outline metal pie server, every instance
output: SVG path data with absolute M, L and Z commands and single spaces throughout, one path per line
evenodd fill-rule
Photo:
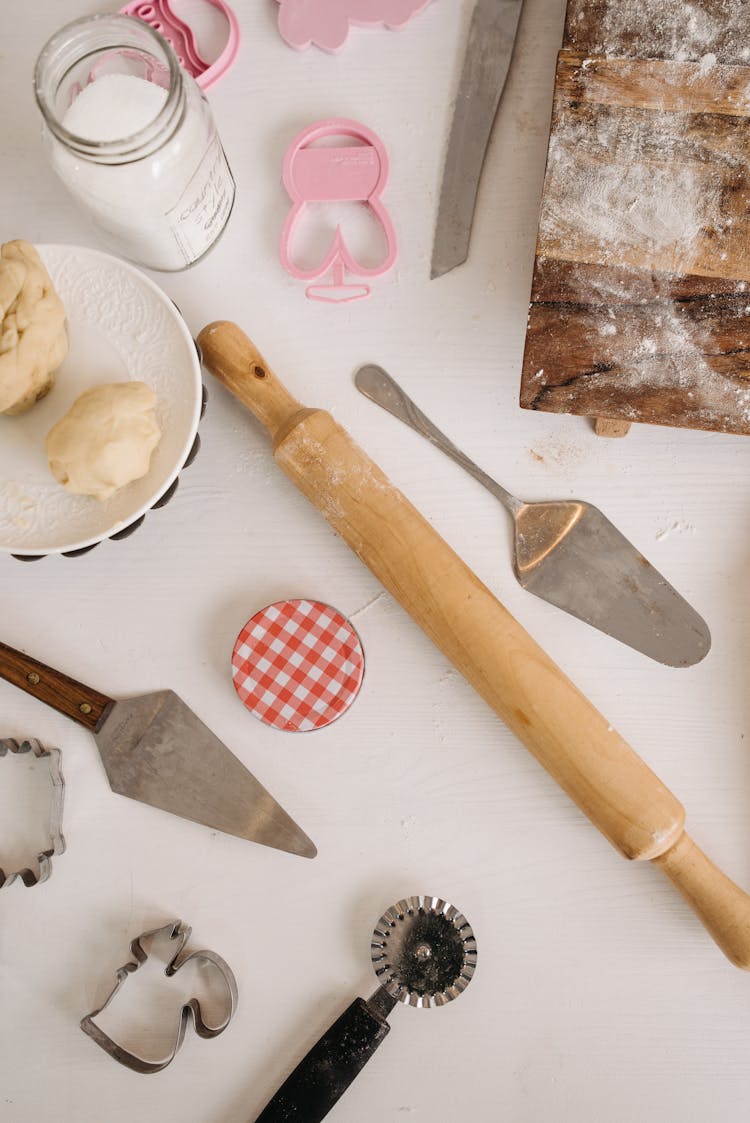
M 523 0 L 477 0 L 472 16 L 461 78 L 455 107 L 444 170 L 433 248 L 431 278 L 439 277 L 465 261 L 467 257 L 478 188 L 488 143 L 510 66 Z
M 526 503 L 511 494 L 476 465 L 439 430 L 381 367 L 372 364 L 361 367 L 355 376 L 355 385 L 364 395 L 411 427 L 459 464 L 503 504 L 514 520 L 514 573 L 520 584 L 528 591 L 659 662 L 676 667 L 691 666 L 705 657 L 711 646 L 710 631 L 702 618 L 597 507 L 579 500 Z
M 321 1123 L 390 1032 L 387 1018 L 397 1002 L 423 1008 L 442 1006 L 461 995 L 474 975 L 477 959 L 476 939 L 468 921 L 454 906 L 434 897 L 416 896 L 401 900 L 386 911 L 375 926 L 371 941 L 371 960 L 380 986 L 368 1000 L 357 997 L 305 1056 L 257 1118 L 254 1123 Z
M 315 857 L 316 847 L 271 795 L 174 692 L 166 690 L 121 701 L 114 700 L 0 642 L 0 677 L 83 725 L 94 735 L 112 791 L 184 818 L 242 838 L 308 858 Z

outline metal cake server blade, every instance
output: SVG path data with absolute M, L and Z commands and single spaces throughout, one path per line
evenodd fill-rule
M 313 857 L 317 851 L 311 841 L 270 794 L 223 743 L 173 691 L 168 690 L 116 702 L 95 738 L 112 791 L 224 832 L 302 856 Z
M 676 590 L 597 507 L 581 501 L 560 501 L 556 502 L 521 504 L 515 515 L 515 544 L 513 568 L 520 585 L 530 592 L 662 664 L 677 667 L 688 667 L 701 661 L 711 648 L 711 636 L 706 622 Z
M 173 691 L 165 690 L 117 702 L 28 656 L 0 643 L 0 676 L 87 728 L 95 737 L 110 786 L 117 793 L 206 826 L 236 836 L 310 859 L 317 853 L 315 845 L 252 774 Z
M 676 667 L 691 666 L 703 659 L 712 645 L 707 623 L 596 506 L 578 500 L 525 503 L 492 479 L 442 433 L 382 368 L 370 363 L 356 371 L 355 384 L 363 394 L 419 433 L 461 466 L 501 502 L 514 519 L 514 572 L 520 584 L 528 591 L 659 662 Z
M 446 273 L 467 259 L 478 187 L 488 143 L 510 66 L 523 0 L 477 0 L 473 13 L 446 157 L 433 248 L 431 275 L 433 279 Z

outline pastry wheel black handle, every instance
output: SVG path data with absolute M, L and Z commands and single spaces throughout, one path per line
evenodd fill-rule
M 361 998 L 356 998 L 344 1012 L 323 1035 L 298 1065 L 256 1119 L 254 1123 L 318 1123 L 323 1120 L 372 1056 L 390 1031 L 389 1024 L 372 1005 Z

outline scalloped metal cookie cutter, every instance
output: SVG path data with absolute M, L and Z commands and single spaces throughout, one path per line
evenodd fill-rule
M 64 795 L 64 781 L 60 765 L 61 755 L 60 751 L 54 748 L 46 749 L 37 739 L 25 739 L 21 741 L 9 738 L 0 740 L 0 760 L 9 753 L 20 754 L 31 752 L 38 760 L 47 759 L 49 766 L 49 773 L 52 791 L 50 802 L 49 825 L 49 846 L 36 855 L 39 871 L 36 875 L 31 869 L 26 868 L 6 874 L 0 866 L 0 889 L 10 886 L 19 877 L 26 887 L 32 887 L 45 881 L 52 875 L 52 857 L 64 853 L 66 846 L 62 831 L 62 822 Z
M 212 951 L 198 950 L 180 958 L 192 930 L 179 919 L 158 928 L 146 931 L 134 939 L 130 946 L 135 962 L 129 961 L 116 971 L 117 982 L 101 1006 L 85 1016 L 80 1023 L 80 1028 L 116 1061 L 136 1072 L 146 1074 L 159 1072 L 169 1065 L 181 1047 L 190 1020 L 199 1037 L 206 1039 L 214 1038 L 225 1030 L 235 1014 L 238 1002 L 238 990 L 234 975 L 226 962 Z M 144 947 L 144 943 L 165 934 L 169 939 L 178 941 L 177 948 L 163 971 L 168 978 L 174 975 L 188 962 L 196 960 L 212 966 L 218 970 L 226 986 L 228 998 L 226 1018 L 217 1026 L 212 1028 L 204 1021 L 199 1000 L 193 997 L 181 1007 L 175 1045 L 165 1060 L 152 1062 L 120 1046 L 92 1020 L 107 1009 L 130 975 L 139 969 L 149 957 L 149 952 Z

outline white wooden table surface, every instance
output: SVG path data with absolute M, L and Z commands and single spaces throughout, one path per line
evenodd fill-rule
M 30 565 L 0 556 L 0 637 L 116 697 L 170 685 L 187 700 L 315 839 L 320 853 L 314 863 L 215 833 L 111 794 L 91 736 L 20 692 L 0 682 L 1 735 L 32 735 L 64 751 L 67 849 L 47 884 L 28 891 L 19 883 L 0 894 L 0 1119 L 3 1123 L 250 1122 L 295 1062 L 353 996 L 372 992 L 369 933 L 383 909 L 404 894 L 440 894 L 464 910 L 477 933 L 480 966 L 463 998 L 440 1011 L 393 1010 L 391 1036 L 329 1118 L 360 1123 L 390 1120 L 543 1123 L 745 1122 L 749 1112 L 750 979 L 728 964 L 658 870 L 628 863 L 612 850 L 275 467 L 264 435 L 249 415 L 206 375 L 210 396 L 199 457 L 183 475 L 176 498 L 125 542 L 108 542 L 80 559 L 52 557 Z M 750 753 L 748 692 L 750 449 L 742 438 L 640 427 L 622 441 L 598 440 L 585 420 L 523 413 L 516 405 L 562 0 L 526 0 L 515 62 L 486 162 L 469 263 L 437 282 L 427 279 L 441 169 L 471 0 L 437 0 L 402 33 L 358 31 L 340 56 L 293 52 L 279 39 L 274 0 L 235 0 L 244 38 L 240 59 L 209 96 L 239 188 L 235 211 L 220 246 L 187 274 L 153 276 L 180 307 L 193 333 L 217 317 L 240 322 L 298 398 L 331 410 L 684 802 L 696 841 L 740 884 L 750 884 Z M 356 393 L 351 375 L 363 360 L 381 362 L 452 437 L 502 482 L 528 498 L 579 497 L 596 502 L 700 610 L 712 627 L 713 651 L 689 671 L 664 668 L 520 591 L 510 572 L 508 518 L 492 498 L 430 446 Z M 297 129 L 331 114 L 361 119 L 382 135 L 393 161 L 387 202 L 400 236 L 400 263 L 367 302 L 338 308 L 312 304 L 278 263 L 277 237 L 288 203 L 279 179 L 282 153 Z M 121 1068 L 77 1029 L 80 1017 L 103 999 L 134 935 L 179 916 L 193 926 L 194 946 L 211 947 L 231 963 L 240 985 L 240 1012 L 215 1042 L 189 1037 L 171 1068 L 148 1079 Z M 364 688 L 348 715 L 323 732 L 295 737 L 265 729 L 243 710 L 232 689 L 228 663 L 235 634 L 252 612 L 272 601 L 299 595 L 333 603 L 357 624 L 368 660 Z M 3 3 L 0 24 L 0 238 L 103 246 L 47 168 L 31 86 L 32 63 L 45 39 L 64 22 L 101 8 L 94 0 Z M 156 999 L 143 998 L 145 1017 L 157 1016 Z M 0 852 L 13 815 L 0 820 Z

